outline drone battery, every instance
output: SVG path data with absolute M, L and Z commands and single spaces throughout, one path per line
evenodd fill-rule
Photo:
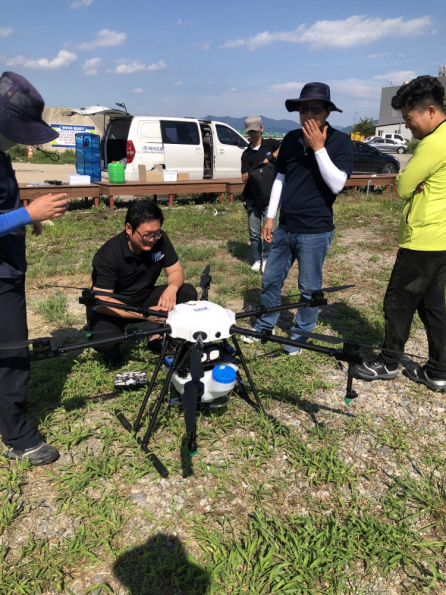
M 118 389 L 137 390 L 141 388 L 146 386 L 148 382 L 146 373 L 141 372 L 130 372 L 126 373 L 120 373 L 116 375 L 114 383 L 114 387 Z

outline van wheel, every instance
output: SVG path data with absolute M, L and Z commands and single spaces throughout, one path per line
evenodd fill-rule
M 386 174 L 392 174 L 396 173 L 396 166 L 392 163 L 387 163 L 384 167 L 383 169 L 383 173 Z

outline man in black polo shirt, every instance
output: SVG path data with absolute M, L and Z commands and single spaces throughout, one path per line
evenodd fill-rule
M 277 176 L 273 186 L 266 222 L 263 232 L 264 239 L 272 245 L 266 269 L 262 278 L 261 303 L 268 307 L 280 305 L 283 284 L 294 261 L 299 262 L 298 285 L 302 301 L 310 301 L 312 292 L 321 289 L 323 264 L 334 233 L 332 205 L 353 170 L 353 146 L 349 136 L 332 128 L 326 120 L 332 110 L 341 112 L 330 99 L 330 89 L 326 84 L 316 82 L 307 84 L 303 87 L 300 98 L 287 100 L 285 104 L 289 112 L 299 111 L 302 128 L 288 133 L 283 140 L 277 162 Z M 290 339 L 306 342 L 300 332 L 311 332 L 317 322 L 318 308 L 298 308 L 294 326 L 290 329 Z M 255 330 L 273 330 L 280 313 L 264 315 L 256 321 Z M 278 228 L 273 234 L 273 224 L 280 201 L 281 210 Z M 286 346 L 284 352 L 290 356 L 301 352 L 300 348 Z
M 170 312 L 176 304 L 197 299 L 197 292 L 191 284 L 184 284 L 183 269 L 179 262 L 178 257 L 167 235 L 161 228 L 163 221 L 163 212 L 152 200 L 143 199 L 135 202 L 128 209 L 125 221 L 125 230 L 105 243 L 93 257 L 93 288 L 122 295 L 127 305 L 144 305 L 155 310 Z M 95 309 L 90 318 L 94 337 L 96 332 L 100 338 L 117 335 L 124 332 L 125 324 L 132 320 L 142 319 L 142 315 L 113 308 L 101 306 Z M 108 344 L 95 349 L 104 353 L 104 361 L 109 364 L 119 363 L 121 359 L 119 344 Z M 167 277 L 167 284 L 154 287 L 163 269 Z M 100 296 L 102 300 L 112 303 L 120 303 L 115 299 Z M 156 340 L 149 342 L 158 347 Z M 161 318 L 153 321 L 161 322 Z
M 249 171 L 262 163 L 273 162 L 275 164 L 281 142 L 275 139 L 263 139 L 262 136 L 264 129 L 260 116 L 250 116 L 244 122 L 246 131 L 249 137 L 251 142 L 247 149 L 242 153 L 241 164 L 242 179 L 246 184 L 243 194 L 243 198 L 245 202 L 248 219 L 248 226 L 251 246 L 254 259 L 254 263 L 252 269 L 256 271 L 264 271 L 270 250 L 270 244 L 266 243 L 262 245 L 262 218 L 265 225 L 269 201 L 270 200 L 256 199 L 252 191 L 249 181 Z

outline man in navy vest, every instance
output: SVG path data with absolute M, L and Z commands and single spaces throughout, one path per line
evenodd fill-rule
M 330 126 L 327 119 L 332 111 L 342 112 L 331 100 L 329 87 L 325 83 L 313 82 L 304 86 L 298 99 L 289 99 L 284 103 L 289 112 L 298 111 L 302 128 L 289 132 L 283 140 L 277 162 L 277 176 L 273 186 L 263 236 L 267 242 L 273 242 L 262 281 L 261 304 L 267 307 L 280 305 L 283 284 L 294 261 L 298 262 L 298 286 L 302 301 L 310 301 L 312 292 L 322 289 L 322 270 L 326 254 L 333 238 L 334 230 L 332 207 L 337 195 L 343 188 L 353 169 L 353 145 L 349 137 Z M 290 329 L 290 339 L 305 342 L 306 338 L 300 333 L 312 331 L 317 322 L 318 308 L 298 308 L 294 326 Z M 254 330 L 273 330 L 280 313 L 265 314 L 257 320 Z M 300 354 L 301 348 L 286 346 L 283 352 L 288 355 Z M 274 220 L 280 203 L 280 215 L 278 228 L 273 232 Z M 245 337 L 245 342 L 253 342 L 252 338 Z
M 55 461 L 60 455 L 55 448 L 41 441 L 38 429 L 26 420 L 24 411 L 29 381 L 30 365 L 27 345 L 28 334 L 26 314 L 25 285 L 26 262 L 25 247 L 25 225 L 32 224 L 34 234 L 41 234 L 40 220 L 62 216 L 69 203 L 66 194 L 46 195 L 32 202 L 26 209 L 21 204 L 18 184 L 7 151 L 17 143 L 35 145 L 48 143 L 59 135 L 42 120 L 44 101 L 35 88 L 23 77 L 13 72 L 5 72 L 0 78 L 0 344 L 3 344 L 0 350 L 0 434 L 6 449 L 3 454 L 8 458 L 27 460 L 33 465 L 42 465 Z M 8 349 L 3 345 L 12 341 L 24 341 L 21 349 Z

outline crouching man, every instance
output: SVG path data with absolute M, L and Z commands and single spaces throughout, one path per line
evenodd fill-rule
M 93 259 L 93 288 L 102 291 L 121 294 L 124 298 L 127 305 L 150 307 L 155 310 L 170 312 L 176 304 L 198 299 L 194 286 L 184 283 L 184 274 L 176 253 L 166 233 L 161 229 L 163 222 L 163 212 L 152 200 L 142 199 L 132 204 L 127 211 L 124 231 L 109 240 L 98 250 Z M 101 300 L 110 302 L 110 307 L 104 306 L 97 307 L 90 318 L 94 338 L 105 338 L 123 333 L 125 325 L 132 320 L 142 320 L 142 315 L 113 308 L 112 303 L 121 303 L 115 299 L 101 296 Z M 118 344 L 110 344 L 97 347 L 97 351 L 103 352 L 105 364 L 118 364 L 122 358 Z M 155 286 L 163 268 L 167 277 L 167 284 Z M 155 352 L 161 346 L 156 338 L 148 343 Z

